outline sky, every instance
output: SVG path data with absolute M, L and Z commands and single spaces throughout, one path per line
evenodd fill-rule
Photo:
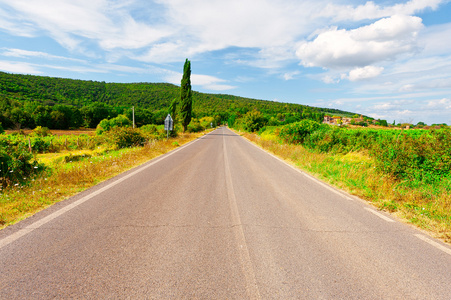
M 192 89 L 199 92 L 229 94 L 257 99 L 292 103 L 345 110 L 398 123 L 451 123 L 451 0 L 370 1 L 338 0 L 88 0 L 0 0 L 0 70 L 5 72 L 110 82 L 167 82 L 180 85 L 185 58 L 191 61 Z

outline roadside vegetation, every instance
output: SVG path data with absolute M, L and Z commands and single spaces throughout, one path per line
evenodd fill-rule
M 310 120 L 304 120 L 287 125 L 262 127 L 258 132 L 245 132 L 244 136 L 267 150 L 329 183 L 371 202 L 380 209 L 388 211 L 450 243 L 451 236 L 451 129 L 447 126 L 437 129 L 406 130 L 357 127 L 342 127 L 323 124 Z
M 120 116 L 119 120 L 103 120 L 97 129 L 97 134 L 61 135 L 53 135 L 49 129 L 38 127 L 27 135 L 20 133 L 0 134 L 0 161 L 1 167 L 0 182 L 0 229 L 27 217 L 55 203 L 67 198 L 100 182 L 110 178 L 171 150 L 204 134 L 205 128 L 210 128 L 211 118 L 205 118 L 200 121 L 196 119 L 195 128 L 189 127 L 186 133 L 179 133 L 182 127 L 178 124 L 175 131 L 171 133 L 171 138 L 167 140 L 163 125 L 145 125 L 140 128 L 134 129 L 130 126 L 130 121 Z M 105 122 L 110 126 L 106 130 Z

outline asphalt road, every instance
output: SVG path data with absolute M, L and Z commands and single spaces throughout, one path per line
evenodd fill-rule
M 51 298 L 118 299 L 402 299 L 451 299 L 451 248 L 371 207 L 360 200 L 340 192 L 296 170 L 249 143 L 226 128 L 220 128 L 196 141 L 99 185 L 0 232 L 0 299 L 47 299 Z

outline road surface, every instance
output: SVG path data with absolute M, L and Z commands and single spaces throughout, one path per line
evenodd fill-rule
M 226 128 L 220 128 L 189 144 L 58 204 L 0 232 L 0 299 L 98 298 L 131 299 L 415 299 L 451 299 L 451 248 L 371 207 L 360 200 L 338 191 L 298 171 L 263 151 Z

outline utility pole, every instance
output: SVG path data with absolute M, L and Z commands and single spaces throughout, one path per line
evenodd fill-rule
M 135 119 L 134 106 L 132 108 L 132 117 L 133 121 L 132 119 L 133 125 L 133 130 L 135 127 Z

